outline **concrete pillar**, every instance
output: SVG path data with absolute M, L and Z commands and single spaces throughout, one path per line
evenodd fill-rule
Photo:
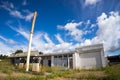
M 77 65 L 76 60 L 76 51 L 73 55 L 73 69 L 76 69 L 76 63 Z
M 55 66 L 54 65 L 54 56 L 51 56 L 51 67 Z
M 64 66 L 64 59 L 63 61 L 64 57 L 62 54 L 61 63 L 63 68 Z
M 105 67 L 106 66 L 106 62 L 107 62 L 105 58 L 104 51 L 105 50 L 101 50 L 101 57 L 102 67 Z
M 68 70 L 70 67 L 69 56 L 70 55 L 67 55 L 68 63 Z

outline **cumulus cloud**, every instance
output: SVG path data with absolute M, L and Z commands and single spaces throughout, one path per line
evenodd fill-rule
M 98 31 L 97 29 L 96 37 L 95 37 L 91 39 L 87 39 L 82 43 L 81 44 L 81 45 L 85 45 L 94 44 L 103 43 L 105 48 L 105 51 L 109 51 L 113 49 L 119 49 L 120 45 L 120 35 L 119 37 L 120 33 L 120 14 L 119 16 L 118 12 L 111 12 L 107 15 L 106 13 L 102 13 L 97 19 Z
M 75 40 L 80 41 L 83 33 L 83 31 L 77 28 L 83 23 L 81 22 L 77 23 L 73 22 L 69 22 L 71 23 L 68 23 L 64 26 L 58 26 L 59 29 L 63 29 L 67 31 L 68 31 L 68 35 L 72 36 Z
M 107 50 L 114 48 L 112 47 L 118 48 L 116 47 L 120 47 L 119 43 L 120 39 L 120 35 L 119 37 L 120 33 L 120 14 L 119 16 L 118 12 L 110 12 L 110 14 L 108 15 L 104 13 L 103 12 L 101 16 L 97 18 L 97 22 L 98 22 L 99 29 L 97 33 L 98 36 L 100 40 L 102 40 L 105 45 Z
M 85 4 L 86 6 L 90 5 L 94 5 L 101 0 L 85 0 Z

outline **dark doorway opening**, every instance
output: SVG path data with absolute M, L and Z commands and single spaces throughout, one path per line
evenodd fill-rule
M 52 67 L 51 66 L 51 60 L 48 60 L 48 66 Z
M 73 69 L 73 59 L 71 57 L 69 60 L 70 69 Z

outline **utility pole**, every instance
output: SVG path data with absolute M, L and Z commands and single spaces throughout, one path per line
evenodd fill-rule
M 30 33 L 29 41 L 28 50 L 27 58 L 26 67 L 26 71 L 29 71 L 29 65 L 30 57 L 31 47 L 32 39 L 34 28 L 34 26 L 36 18 L 37 12 L 35 10 L 33 19 L 32 24 L 32 25 Z

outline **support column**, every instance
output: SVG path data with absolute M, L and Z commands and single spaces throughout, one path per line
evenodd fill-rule
M 67 55 L 68 63 L 68 70 L 70 67 L 69 55 Z
M 105 67 L 106 66 L 106 62 L 107 62 L 105 58 L 104 51 L 105 50 L 101 50 L 101 57 L 102 67 Z
M 54 65 L 54 56 L 51 56 L 51 67 L 55 66 Z

